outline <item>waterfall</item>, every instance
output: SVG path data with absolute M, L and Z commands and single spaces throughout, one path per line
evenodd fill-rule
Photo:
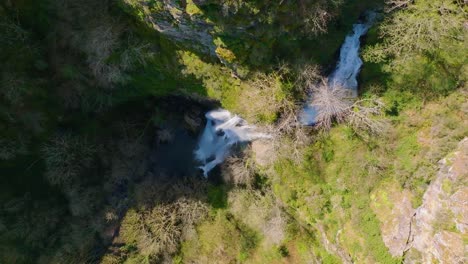
M 335 69 L 328 77 L 328 83 L 330 87 L 339 86 L 350 90 L 353 96 L 357 96 L 358 83 L 357 78 L 363 63 L 359 56 L 360 44 L 360 38 L 366 34 L 375 21 L 376 13 L 372 12 L 367 13 L 365 22 L 354 24 L 352 33 L 347 36 L 340 50 L 340 57 Z M 311 125 L 315 124 L 317 114 L 316 109 L 310 105 L 311 98 L 304 108 L 300 118 L 303 125 Z
M 203 165 L 199 167 L 203 172 L 206 178 L 209 171 L 211 171 L 214 167 L 223 162 L 228 155 L 232 146 L 239 143 L 248 142 L 258 139 L 265 138 L 272 138 L 267 134 L 256 132 L 255 126 L 248 125 L 246 121 L 238 116 L 232 114 L 226 110 L 221 109 L 208 112 L 205 116 L 207 120 L 207 123 L 198 143 L 198 147 L 195 153 L 195 158 Z
M 199 168 L 201 169 L 206 177 L 212 169 L 225 160 L 230 153 L 231 147 L 236 144 L 250 142 L 257 139 L 266 138 L 272 138 L 267 134 L 256 132 L 255 127 L 248 125 L 246 121 L 238 116 L 231 114 L 228 110 L 220 109 L 208 112 L 205 116 L 207 120 L 205 128 L 198 142 L 198 147 L 194 153 L 196 160 L 202 164 Z M 357 77 L 363 63 L 359 56 L 360 42 L 360 38 L 365 35 L 372 25 L 376 17 L 375 13 L 369 12 L 366 17 L 366 22 L 354 24 L 352 34 L 347 36 L 340 50 L 340 58 L 334 71 L 328 78 L 328 82 L 330 86 L 338 86 L 351 90 L 353 95 L 357 97 Z M 304 108 L 300 116 L 301 122 L 305 125 L 311 125 L 315 124 L 316 114 L 316 109 L 308 104 Z

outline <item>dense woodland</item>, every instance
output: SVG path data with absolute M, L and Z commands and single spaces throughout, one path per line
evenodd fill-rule
M 399 196 L 409 197 L 412 209 L 421 206 L 424 194 L 439 173 L 438 161 L 451 154 L 468 134 L 467 54 L 468 6 L 464 0 L 389 0 L 385 1 L 333 0 L 101 0 L 0 0 L 0 263 L 310 263 L 418 263 L 427 254 L 411 247 L 395 254 L 386 243 L 387 227 Z M 227 109 L 274 136 L 273 140 L 243 145 L 206 179 L 195 167 L 177 148 L 186 147 L 189 158 L 205 122 L 204 112 L 220 107 Z M 340 46 L 352 27 L 369 10 L 376 10 L 379 19 L 362 41 L 363 68 L 359 78 L 359 96 L 351 102 L 338 92 L 319 85 L 335 66 Z M 296 117 L 311 90 L 317 94 L 315 104 L 322 106 L 317 126 L 301 126 Z M 454 225 L 459 215 L 437 214 L 433 223 L 434 232 L 451 232 L 462 238 L 466 247 L 467 234 Z M 460 181 L 444 183 L 443 189 L 451 194 L 467 186 L 466 175 Z M 452 263 L 455 252 L 444 260 L 433 258 L 434 262 Z M 177 145 L 181 133 L 188 139 Z

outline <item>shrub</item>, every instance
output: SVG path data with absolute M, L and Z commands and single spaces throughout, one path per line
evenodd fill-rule
M 312 100 L 309 105 L 317 111 L 316 120 L 318 127 L 328 131 L 331 127 L 333 122 L 346 123 L 357 133 L 362 136 L 366 135 L 379 135 L 385 132 L 386 125 L 382 118 L 385 108 L 384 103 L 379 99 L 375 97 L 355 100 L 350 95 L 348 90 L 339 86 L 330 86 L 324 79 L 321 84 L 315 85 L 312 89 Z
M 265 237 L 265 241 L 267 244 L 280 245 L 285 238 L 286 218 L 273 194 L 269 192 L 263 194 L 259 191 L 256 191 L 247 189 L 245 190 L 235 190 L 229 194 L 229 200 L 230 210 L 239 221 L 251 228 L 258 231 Z
M 42 146 L 41 151 L 47 167 L 46 176 L 50 183 L 56 185 L 66 185 L 76 180 L 82 170 L 90 166 L 97 150 L 97 148 L 89 143 L 87 139 L 69 134 L 63 134 L 55 136 Z
M 0 95 L 13 105 L 20 105 L 24 102 L 24 98 L 30 90 L 27 80 L 22 76 L 18 75 L 18 73 L 6 71 L 1 73 L 0 86 Z
M 10 160 L 15 158 L 19 155 L 27 153 L 27 149 L 24 140 L 20 138 L 20 139 L 15 140 L 11 139 L 3 138 L 1 139 L 0 140 L 0 160 Z
M 244 158 L 234 157 L 230 157 L 224 161 L 222 165 L 222 174 L 226 181 L 235 185 L 245 185 L 250 186 L 252 183 L 254 175 L 254 169 L 253 164 L 251 164 Z
M 269 74 L 261 73 L 256 73 L 248 82 L 246 87 L 241 91 L 238 106 L 243 117 L 249 120 L 256 120 L 267 124 L 275 122 L 281 113 L 290 110 L 295 107 L 292 99 L 293 85 L 287 80 L 286 76 L 290 70 L 283 66 L 280 69 Z
M 344 122 L 349 109 L 352 104 L 349 96 L 346 89 L 342 87 L 336 85 L 330 86 L 323 80 L 321 85 L 315 86 L 312 91 L 313 95 L 310 105 L 311 106 L 316 109 L 317 113 L 316 120 L 318 126 L 327 130 L 330 129 L 334 120 L 338 122 Z
M 207 207 L 204 203 L 183 198 L 173 203 L 164 204 L 160 204 L 149 210 L 137 211 L 133 209 L 128 211 L 121 225 L 121 236 L 128 245 L 136 245 L 141 254 L 148 256 L 156 256 L 160 254 L 172 254 L 176 252 L 180 243 L 193 229 L 195 224 L 205 217 L 208 211 Z
M 200 224 L 197 229 L 197 236 L 183 244 L 182 253 L 184 263 L 235 263 L 246 257 L 250 253 L 251 249 L 256 243 L 255 235 L 250 233 L 243 236 L 246 230 L 245 226 L 239 225 L 223 210 L 218 210 L 212 218 Z M 251 230 L 246 232 L 252 232 Z

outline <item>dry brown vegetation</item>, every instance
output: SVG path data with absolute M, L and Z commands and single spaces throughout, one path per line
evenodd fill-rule
M 141 253 L 146 256 L 165 254 L 169 255 L 175 253 L 181 241 L 192 232 L 194 225 L 206 216 L 208 208 L 204 203 L 183 198 L 171 203 L 157 205 L 150 210 L 141 211 L 133 210 L 128 211 L 121 225 L 121 236 L 126 243 L 132 245 L 136 245 Z
M 152 56 L 148 44 L 139 42 L 134 35 L 130 34 L 120 19 L 112 16 L 109 11 L 110 5 L 107 1 L 98 2 L 86 0 L 72 1 L 66 0 L 64 1 L 56 1 L 55 5 L 60 19 L 55 28 L 57 33 L 58 45 L 62 47 L 70 48 L 85 55 L 86 59 L 87 74 L 90 75 L 89 82 L 93 82 L 97 85 L 104 88 L 113 88 L 128 81 L 128 72 L 134 69 L 136 65 L 145 65 L 147 57 Z
M 239 96 L 240 111 L 248 116 L 242 116 L 248 120 L 258 120 L 267 123 L 273 123 L 277 118 L 279 113 L 291 107 L 291 102 L 288 97 L 288 93 L 285 86 L 286 80 L 286 75 L 290 70 L 285 66 L 281 66 L 278 70 L 268 74 L 264 73 L 256 73 L 247 84 L 243 88 Z
M 285 239 L 287 219 L 274 195 L 269 191 L 262 193 L 261 191 L 249 189 L 238 189 L 233 191 L 229 195 L 229 200 L 230 210 L 237 219 L 246 225 L 261 233 L 265 239 L 265 243 L 278 245 Z
M 378 98 L 372 98 L 356 99 L 350 96 L 350 91 L 340 86 L 331 86 L 323 79 L 321 83 L 313 87 L 311 106 L 315 108 L 317 112 L 317 127 L 328 131 L 332 126 L 333 122 L 349 124 L 348 125 L 359 134 L 366 132 L 371 135 L 378 135 L 383 133 L 386 127 L 385 122 L 382 118 L 385 107 L 384 103 Z
M 225 181 L 232 184 L 237 186 L 242 185 L 250 186 L 252 184 L 254 175 L 254 166 L 249 161 L 247 157 L 229 157 L 223 162 L 222 167 L 222 174 Z
M 398 9 L 404 8 L 408 6 L 408 4 L 412 3 L 415 0 L 386 0 L 385 3 L 386 3 L 385 10 L 387 12 L 391 12 Z
M 50 141 L 43 145 L 42 149 L 43 156 L 45 160 L 47 168 L 46 176 L 49 182 L 54 185 L 60 185 L 64 186 L 69 184 L 74 181 L 84 167 L 85 168 L 90 165 L 93 160 L 93 157 L 97 150 L 97 148 L 89 143 L 86 139 L 68 134 L 54 136 Z
M 348 96 L 347 90 L 342 87 L 338 86 L 329 86 L 326 81 L 327 80 L 322 80 L 322 83 L 313 87 L 312 92 L 312 100 L 310 105 L 315 108 L 317 112 L 317 116 L 316 118 L 318 127 L 323 128 L 327 130 L 331 128 L 333 121 L 341 122 L 345 121 L 345 118 L 349 109 L 352 104 L 352 98 Z

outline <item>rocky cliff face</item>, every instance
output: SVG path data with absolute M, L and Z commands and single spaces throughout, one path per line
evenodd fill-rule
M 201 19 L 198 13 L 199 9 L 192 1 L 188 1 L 191 6 L 188 6 L 187 1 L 167 0 L 160 1 L 130 0 L 123 0 L 129 10 L 136 14 L 139 18 L 159 32 L 167 36 L 174 41 L 190 45 L 193 48 L 201 52 L 216 56 L 216 47 L 213 42 L 213 38 L 210 33 L 213 29 L 213 24 Z
M 468 138 L 465 138 L 459 145 L 457 150 L 439 162 L 439 171 L 436 178 L 429 186 L 423 197 L 423 203 L 415 212 L 410 233 L 410 238 L 408 245 L 409 252 L 407 260 L 407 263 L 417 263 L 411 256 L 418 255 L 410 251 L 418 251 L 424 263 L 431 263 L 434 259 L 441 263 L 466 263 L 466 258 L 465 253 L 468 249 L 466 244 L 468 223 L 468 188 L 467 184 L 468 176 Z
M 233 69 L 242 66 L 246 63 L 250 65 L 261 66 L 276 56 L 273 50 L 275 45 L 285 45 L 290 49 L 299 43 L 289 45 L 303 38 L 313 37 L 325 32 L 331 22 L 340 15 L 343 2 L 337 3 L 330 1 L 317 0 L 303 1 L 242 1 L 206 0 L 118 0 L 122 7 L 130 14 L 173 41 L 192 51 L 210 55 Z M 288 52 L 292 54 L 295 52 L 290 50 Z
M 383 183 L 371 196 L 372 202 L 371 206 L 381 223 L 381 228 L 382 238 L 392 256 L 398 257 L 402 257 L 407 247 L 410 231 L 411 233 L 411 221 L 414 214 L 414 210 L 411 203 L 412 195 L 410 191 L 402 189 L 396 181 Z
M 422 205 L 415 209 L 411 208 L 411 193 L 391 184 L 385 188 L 389 196 L 382 195 L 379 191 L 373 196 L 374 204 L 373 208 L 381 222 L 381 229 L 384 242 L 393 256 L 404 257 L 404 263 L 466 263 L 468 248 L 466 244 L 468 237 L 468 184 L 468 138 L 464 138 L 455 151 L 439 162 L 439 170 L 436 177 L 428 187 L 423 197 Z M 385 200 L 391 201 L 391 205 L 381 210 L 385 205 Z

